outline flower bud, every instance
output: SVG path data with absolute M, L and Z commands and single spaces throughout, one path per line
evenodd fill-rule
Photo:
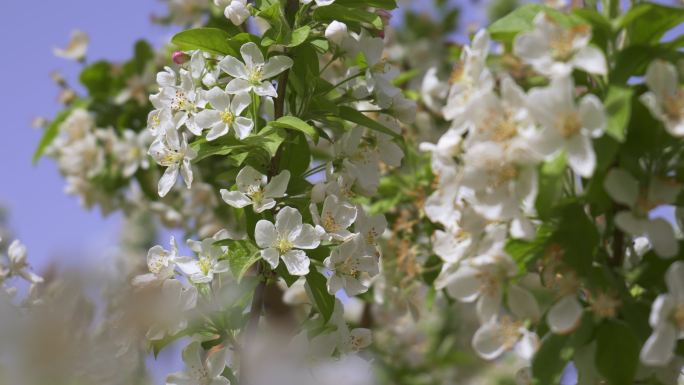
M 337 21 L 333 21 L 326 29 L 325 33 L 325 37 L 331 42 L 338 45 L 342 42 L 344 38 L 348 36 L 348 29 L 346 24 Z
M 189 61 L 191 57 L 187 54 L 183 52 L 179 51 L 177 51 L 172 54 L 172 59 L 174 63 L 180 65 L 185 63 Z

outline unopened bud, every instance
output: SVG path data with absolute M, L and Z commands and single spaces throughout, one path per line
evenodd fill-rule
M 333 21 L 326 29 L 325 33 L 325 37 L 331 42 L 338 45 L 342 42 L 344 38 L 348 36 L 348 28 L 346 24 L 337 21 Z
M 185 53 L 180 51 L 177 51 L 172 54 L 172 59 L 174 63 L 180 65 L 188 62 L 191 58 L 191 56 Z

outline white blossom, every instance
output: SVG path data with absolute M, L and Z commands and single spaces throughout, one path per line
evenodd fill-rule
M 193 173 L 191 167 L 191 160 L 195 158 L 197 154 L 192 148 L 188 147 L 187 139 L 184 133 L 181 138 L 175 138 L 176 140 L 163 136 L 158 137 L 152 144 L 148 152 L 155 160 L 160 165 L 166 167 L 165 171 L 159 182 L 158 191 L 160 197 L 164 197 L 168 193 L 175 183 L 180 172 L 188 189 L 190 188 L 193 180 Z
M 284 170 L 269 181 L 266 175 L 260 173 L 250 166 L 246 166 L 237 175 L 236 179 L 237 191 L 231 191 L 224 189 L 219 190 L 224 201 L 233 207 L 239 208 L 243 208 L 249 205 L 253 206 L 254 212 L 259 213 L 273 208 L 276 204 L 276 198 L 283 198 L 286 194 L 287 187 L 290 177 L 290 171 Z
M 331 254 L 324 262 L 324 266 L 332 272 L 327 282 L 328 292 L 333 295 L 343 288 L 348 296 L 354 296 L 366 292 L 370 284 L 370 279 L 379 273 L 379 263 L 375 255 L 368 253 L 363 237 L 359 235 L 356 235 L 332 250 Z
M 286 56 L 274 56 L 265 61 L 262 52 L 256 44 L 250 42 L 243 45 L 240 50 L 244 63 L 232 56 L 227 56 L 219 62 L 218 66 L 224 71 L 234 78 L 228 84 L 225 91 L 231 94 L 246 93 L 252 91 L 261 96 L 277 97 L 277 92 L 273 84 L 267 80 L 272 78 L 291 67 L 293 63 L 292 59 Z
M 247 0 L 214 0 L 214 3 L 218 6 L 224 8 L 224 14 L 226 18 L 230 20 L 234 25 L 239 26 L 243 24 L 251 15 L 248 4 L 247 5 Z
M 352 204 L 341 199 L 335 195 L 329 195 L 324 201 L 322 211 L 319 216 L 317 205 L 311 202 L 310 209 L 315 227 L 322 240 L 328 241 L 332 240 L 343 241 L 349 238 L 352 234 L 348 229 L 355 221 L 357 214 L 357 208 Z
M 591 38 L 591 31 L 589 25 L 581 25 L 570 28 L 562 26 L 552 18 L 544 12 L 540 12 L 534 19 L 535 30 L 518 34 L 514 42 L 514 53 L 540 73 L 547 76 L 558 77 L 568 76 L 574 67 L 590 73 L 601 75 L 605 75 L 607 71 L 606 59 L 603 54 L 598 48 L 588 45 Z
M 663 122 L 667 131 L 672 135 L 678 137 L 684 136 L 684 90 L 680 87 L 678 74 L 676 68 L 671 64 L 662 60 L 655 60 L 649 66 L 646 73 L 646 83 L 649 88 L 649 92 L 644 93 L 640 98 L 643 104 L 647 106 L 653 115 L 659 120 Z
M 212 109 L 205 109 L 197 114 L 195 120 L 197 127 L 201 129 L 211 128 L 206 137 L 207 141 L 212 141 L 228 133 L 231 128 L 236 132 L 236 136 L 240 139 L 245 139 L 252 131 L 254 124 L 251 118 L 240 116 L 242 112 L 250 105 L 251 101 L 250 95 L 246 93 L 238 93 L 231 99 L 230 94 L 217 87 L 214 87 L 206 93 L 206 98 L 211 105 Z M 201 135 L 201 130 L 193 133 L 196 135 Z
M 222 348 L 217 350 L 213 350 L 208 354 L 204 354 L 200 341 L 193 341 L 182 351 L 182 356 L 186 369 L 184 372 L 173 373 L 166 378 L 166 385 L 188 385 L 192 384 L 203 385 L 229 385 L 230 381 L 221 375 L 226 366 L 226 349 Z
M 319 246 L 320 240 L 313 226 L 309 224 L 303 224 L 301 215 L 295 208 L 285 207 L 276 214 L 275 223 L 265 220 L 261 220 L 256 224 L 255 233 L 256 244 L 261 248 L 261 256 L 272 268 L 276 268 L 282 258 L 290 274 L 300 276 L 309 274 L 310 260 L 303 250 L 314 249 Z

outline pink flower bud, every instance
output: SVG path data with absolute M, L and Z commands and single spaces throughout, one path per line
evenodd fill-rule
M 180 65 L 185 63 L 189 61 L 191 56 L 181 51 L 177 51 L 172 54 L 172 59 L 174 63 Z

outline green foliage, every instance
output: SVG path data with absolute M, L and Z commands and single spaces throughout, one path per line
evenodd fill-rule
M 541 166 L 539 174 L 539 190 L 536 201 L 536 209 L 541 219 L 545 219 L 551 216 L 554 207 L 562 196 L 566 171 L 567 161 L 566 154 L 562 153 L 552 160 L 545 163 Z
M 237 281 L 240 282 L 251 266 L 255 264 L 261 257 L 258 249 L 250 240 L 223 240 L 215 242 L 215 245 L 227 246 L 228 249 L 224 257 L 228 260 L 231 272 Z
M 360 112 L 353 108 L 345 106 L 340 106 L 338 112 L 339 110 L 339 117 L 350 122 L 369 128 L 372 130 L 388 135 L 395 139 L 402 140 L 401 135 L 397 133 L 385 126 L 372 119 Z
M 642 2 L 630 8 L 628 12 L 621 17 L 618 21 L 619 27 L 627 30 L 629 42 L 633 45 L 658 43 L 664 34 L 668 31 L 684 22 L 684 9 L 677 7 L 671 7 L 649 2 Z
M 633 89 L 619 86 L 611 86 L 608 90 L 604 103 L 607 120 L 606 132 L 619 142 L 625 142 L 625 131 L 629 122 L 631 114 L 632 97 L 634 93 Z
M 306 277 L 306 284 L 305 286 L 307 294 L 312 301 L 316 309 L 321 315 L 326 323 L 330 320 L 335 306 L 335 297 L 329 294 L 327 288 L 327 282 L 325 277 L 316 271 L 311 271 Z
M 331 22 L 336 20 L 345 23 L 352 29 L 359 30 L 362 25 L 369 25 L 377 29 L 383 29 L 383 20 L 376 14 L 362 9 L 343 6 L 337 3 L 332 4 L 324 7 L 320 7 L 315 10 L 313 16 L 315 20 L 326 22 Z
M 309 137 L 317 144 L 319 137 L 318 133 L 315 128 L 310 125 L 302 120 L 294 116 L 284 116 L 269 123 L 271 125 L 275 127 L 298 131 L 301 132 Z
M 177 33 L 171 40 L 179 49 L 186 50 L 193 50 L 198 49 L 210 53 L 224 55 L 230 55 L 240 57 L 239 50 L 229 43 L 230 36 L 228 32 L 217 28 L 195 28 Z
M 563 350 L 569 337 L 568 335 L 560 335 L 551 333 L 547 333 L 541 341 L 541 344 L 532 362 L 532 372 L 537 384 L 555 384 L 559 383 L 560 376 L 570 358 L 563 354 Z
M 598 329 L 597 334 L 596 366 L 601 374 L 608 380 L 610 385 L 633 385 L 639 362 L 640 343 L 633 331 L 626 323 L 616 320 L 605 320 Z

